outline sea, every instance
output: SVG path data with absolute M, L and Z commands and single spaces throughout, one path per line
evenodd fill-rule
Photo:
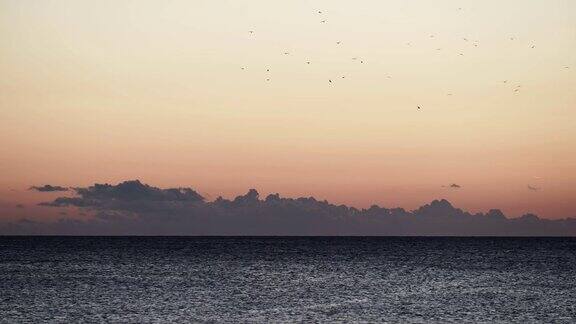
M 410 237 L 52 237 L 6 237 L 0 237 L 0 323 L 76 323 L 80 322 L 181 323 L 314 323 L 320 322 L 423 323 L 576 323 L 576 238 Z

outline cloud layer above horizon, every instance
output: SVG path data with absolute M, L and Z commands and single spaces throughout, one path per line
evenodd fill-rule
M 509 219 L 499 210 L 493 209 L 486 213 L 471 214 L 453 206 L 446 200 L 435 200 L 413 211 L 407 211 L 401 208 L 388 209 L 374 205 L 366 210 L 342 205 L 336 205 L 310 197 L 306 198 L 284 198 L 272 193 L 262 200 L 255 189 L 251 189 L 245 194 L 230 200 L 219 197 L 213 201 L 207 201 L 192 188 L 174 188 L 162 189 L 133 180 L 123 182 L 116 185 L 104 184 L 73 188 L 75 197 L 59 197 L 39 205 L 52 208 L 67 208 L 79 215 L 85 215 L 83 219 L 68 216 L 55 222 L 42 222 L 25 219 L 15 222 L 0 224 L 0 234 L 109 235 L 457 235 L 499 235 L 541 236 L 576 235 L 576 219 L 546 220 L 529 213 L 519 218 Z

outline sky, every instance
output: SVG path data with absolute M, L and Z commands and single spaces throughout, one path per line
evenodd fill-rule
M 576 217 L 576 25 L 576 2 L 571 0 L 405 1 L 395 0 L 353 1 L 170 1 L 0 0 L 0 219 L 58 217 L 60 211 L 35 205 L 63 194 L 27 190 L 32 185 L 85 186 L 136 179 L 162 187 L 191 187 L 207 198 L 232 197 L 255 187 L 262 195 L 276 191 L 287 197 L 309 196 L 357 207 L 379 206 L 414 208 L 443 197 L 457 206 L 473 212 L 499 208 L 512 217 L 531 212 L 545 218 Z

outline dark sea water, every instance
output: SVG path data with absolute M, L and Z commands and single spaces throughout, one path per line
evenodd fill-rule
M 0 321 L 6 323 L 31 322 L 353 322 L 576 322 L 576 239 L 558 238 L 222 238 L 50 237 L 0 237 Z

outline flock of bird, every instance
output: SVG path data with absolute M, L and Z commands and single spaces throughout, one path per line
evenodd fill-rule
M 361 64 L 364 64 L 364 59 L 360 59 L 357 57 L 352 57 L 351 60 L 356 61 L 357 61 Z M 256 31 L 252 30 L 248 31 L 250 35 L 254 35 Z M 326 19 L 323 19 L 319 22 L 323 24 L 328 22 Z M 332 79 L 329 79 L 326 81 L 330 84 L 334 83 Z M 341 45 L 342 41 L 336 41 L 335 44 L 337 45 Z M 266 76 L 266 81 L 271 81 L 271 80 L 270 76 Z M 284 55 L 290 55 L 290 52 L 284 51 L 286 52 L 283 52 Z M 311 61 L 307 60 L 306 62 L 305 60 L 305 64 L 310 65 Z M 318 9 L 317 14 L 323 14 L 323 13 L 320 9 L 319 11 Z M 266 72 L 269 73 L 271 69 L 267 68 L 266 67 Z M 246 67 L 241 67 L 242 70 L 246 70 Z M 345 79 L 345 76 L 341 76 L 340 79 Z M 387 76 L 387 78 L 392 78 L 389 76 Z
M 467 38 L 461 38 L 465 42 L 470 42 L 474 47 L 478 47 L 479 43 L 478 41 L 471 41 Z M 521 88 L 520 83 L 512 88 L 513 93 L 519 93 Z M 360 62 L 360 64 L 364 64 L 365 60 L 357 57 L 352 57 L 351 60 Z M 329 78 L 327 81 L 329 85 L 333 84 L 333 79 Z M 322 19 L 319 23 L 323 24 L 327 23 L 327 19 Z M 249 35 L 255 35 L 255 30 L 249 30 Z M 535 49 L 537 45 L 531 44 L 529 49 Z M 269 74 L 266 78 L 267 83 L 271 81 Z M 517 39 L 514 37 L 509 37 L 510 41 L 514 41 Z M 285 55 L 290 55 L 290 52 L 286 51 L 282 53 Z M 311 61 L 307 60 L 304 64 L 310 65 Z M 429 35 L 429 38 L 434 39 L 436 35 Z M 322 15 L 323 13 L 320 9 L 316 13 Z M 422 110 L 422 106 L 417 106 L 418 111 Z M 337 41 L 335 45 L 341 45 L 341 41 Z M 505 80 L 501 83 L 507 84 L 509 80 Z M 268 73 L 270 72 L 270 68 L 266 68 L 266 72 Z M 437 51 L 441 51 L 443 48 L 436 48 Z M 458 56 L 464 56 L 464 53 L 459 53 Z M 411 46 L 410 41 L 405 45 Z M 242 71 L 246 69 L 246 67 L 241 67 Z M 564 66 L 565 69 L 569 69 L 569 66 Z M 452 96 L 452 93 L 448 93 L 447 96 Z M 458 12 L 462 10 L 462 8 L 458 8 Z M 345 79 L 345 76 L 341 76 L 341 79 Z M 387 78 L 391 78 L 391 76 L 387 76 Z

